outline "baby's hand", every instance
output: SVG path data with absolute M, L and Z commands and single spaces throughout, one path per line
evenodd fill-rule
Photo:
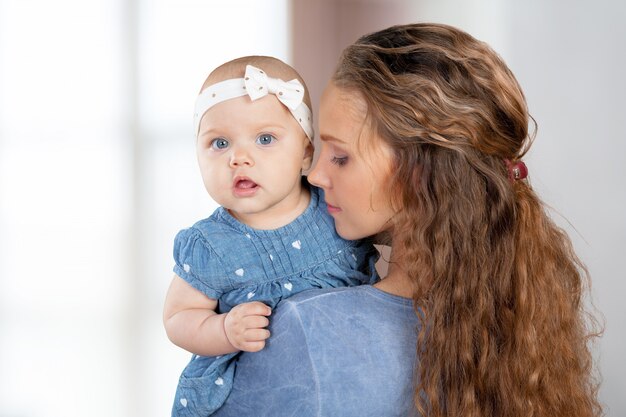
M 268 316 L 271 314 L 271 309 L 266 305 L 260 302 L 250 302 L 241 304 L 234 307 L 228 312 L 224 320 L 224 327 L 227 339 L 235 348 L 243 351 L 254 352 L 262 350 L 265 345 L 265 340 L 269 338 L 270 332 L 266 328 L 269 324 Z

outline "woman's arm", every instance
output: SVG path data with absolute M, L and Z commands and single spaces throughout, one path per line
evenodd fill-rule
M 174 344 L 195 354 L 203 356 L 215 356 L 235 352 L 239 350 L 256 351 L 263 349 L 266 340 L 269 336 L 269 331 L 265 328 L 268 324 L 267 316 L 271 313 L 271 309 L 262 303 L 256 302 L 242 304 L 233 308 L 228 314 L 220 314 L 216 312 L 217 300 L 209 298 L 201 292 L 194 288 L 181 278 L 175 275 L 171 283 L 166 297 L 163 316 L 164 324 L 168 337 Z

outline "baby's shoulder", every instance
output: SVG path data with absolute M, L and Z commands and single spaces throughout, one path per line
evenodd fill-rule
M 236 223 L 227 218 L 230 216 L 223 207 L 219 207 L 212 215 L 195 223 L 191 227 L 182 230 L 179 233 L 194 239 L 200 239 L 210 246 L 213 246 L 217 241 L 221 246 L 229 241 L 232 242 L 239 240 L 249 239 L 250 235 L 236 227 Z

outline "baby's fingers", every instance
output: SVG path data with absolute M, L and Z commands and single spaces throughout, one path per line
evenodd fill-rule
M 252 342 L 256 342 L 263 341 L 269 338 L 270 334 L 269 330 L 265 329 L 250 329 L 245 332 L 245 337 L 249 343 Z
M 253 329 L 264 328 L 269 325 L 269 320 L 267 317 L 260 315 L 251 315 L 243 318 L 242 321 L 243 326 L 248 329 Z
M 269 324 L 269 319 L 267 318 L 271 313 L 271 309 L 265 304 L 259 302 L 243 303 L 236 306 L 227 314 L 224 320 L 224 329 L 226 337 L 230 344 L 237 349 L 252 352 L 258 351 L 264 348 L 265 341 L 269 336 L 269 332 L 266 328 Z
M 239 309 L 242 315 L 246 316 L 250 316 L 254 315 L 259 316 L 270 316 L 272 311 L 270 307 L 260 302 L 257 301 L 253 302 L 246 303 L 236 306 L 235 308 Z
M 241 343 L 240 350 L 250 352 L 256 352 L 262 350 L 265 346 L 265 340 L 269 338 L 270 334 L 269 330 L 265 329 L 247 329 L 244 334 L 244 341 Z
M 264 341 L 250 342 L 246 342 L 242 347 L 240 350 L 248 352 L 257 352 L 262 350 L 265 346 L 265 341 L 263 340 Z

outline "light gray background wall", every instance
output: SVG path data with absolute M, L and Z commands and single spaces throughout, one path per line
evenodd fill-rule
M 608 0 L 587 1 L 534 0 L 519 2 L 511 0 L 473 0 L 467 1 L 437 0 L 404 1 L 396 0 L 319 0 L 315 2 L 294 0 L 292 4 L 292 37 L 293 63 L 303 74 L 313 93 L 314 107 L 342 49 L 360 35 L 394 24 L 422 21 L 436 21 L 456 26 L 487 42 L 499 52 L 516 75 L 525 92 L 531 113 L 539 124 L 536 141 L 527 158 L 532 185 L 552 209 L 554 220 L 568 231 L 580 256 L 589 268 L 592 279 L 591 299 L 605 323 L 605 334 L 595 347 L 603 379 L 601 397 L 609 416 L 626 416 L 626 367 L 623 355 L 626 350 L 626 310 L 623 299 L 626 292 L 626 213 L 626 189 L 624 185 L 626 161 L 626 135 L 623 130 L 626 119 L 626 3 Z
M 626 165 L 625 139 L 621 127 L 626 118 L 624 68 L 626 61 L 626 7 L 622 1 L 500 0 L 61 0 L 56 2 L 0 0 L 0 416 L 167 416 L 176 381 L 189 356 L 166 339 L 161 321 L 162 301 L 172 274 L 171 242 L 175 232 L 214 209 L 202 186 L 195 161 L 190 114 L 199 85 L 209 69 L 229 58 L 253 53 L 274 55 L 294 64 L 307 79 L 315 106 L 342 48 L 364 33 L 398 23 L 436 21 L 455 25 L 490 43 L 505 58 L 525 89 L 531 111 L 540 124 L 537 142 L 527 160 L 533 185 L 555 210 L 555 219 L 569 231 L 593 278 L 593 300 L 606 319 L 606 332 L 596 350 L 605 380 L 601 392 L 609 416 L 626 416 L 626 367 L 621 356 L 626 349 L 624 293 L 626 234 L 622 167 Z

